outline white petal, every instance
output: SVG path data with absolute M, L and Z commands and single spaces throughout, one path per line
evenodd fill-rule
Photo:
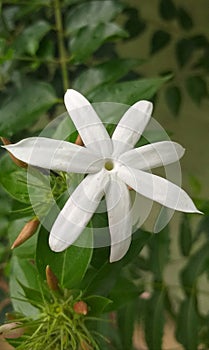
M 118 176 L 126 183 L 136 191 L 144 196 L 153 200 L 169 208 L 185 212 L 193 212 L 200 213 L 195 206 L 193 202 L 186 192 L 176 185 L 165 179 L 156 175 L 132 168 L 128 168 L 123 166 L 118 169 Z
M 64 99 L 67 110 L 75 125 L 86 147 L 101 155 L 105 157 L 109 157 L 112 152 L 112 142 L 107 131 L 101 121 L 94 109 L 87 99 L 77 91 L 70 89 L 65 94 Z
M 126 253 L 130 245 L 131 240 L 132 228 L 131 205 L 129 191 L 126 186 L 122 181 L 112 178 L 105 190 L 107 207 L 108 215 L 109 227 L 111 239 L 111 244 L 110 263 L 121 259 Z
M 98 157 L 84 147 L 79 146 L 75 144 L 64 141 L 51 139 L 40 137 L 33 137 L 31 138 L 25 139 L 15 144 L 8 145 L 3 147 L 13 154 L 17 158 L 31 165 L 41 167 L 47 169 L 64 171 L 68 172 L 85 173 L 89 173 L 96 172 L 100 170 L 103 164 L 103 160 Z
M 57 252 L 65 249 L 69 246 L 74 243 L 88 223 L 97 208 L 99 203 L 101 199 L 104 194 L 104 188 L 107 183 L 109 178 L 106 172 L 102 171 L 100 173 L 87 175 L 72 194 L 62 210 L 58 216 L 52 228 L 49 239 L 49 243 L 52 250 Z
M 133 148 L 134 146 L 140 138 L 142 134 L 150 119 L 152 111 L 152 103 L 148 101 L 143 101 L 143 100 L 136 103 L 128 109 L 116 127 L 112 137 L 114 150 L 114 155 L 116 156 L 123 153 L 123 152 Z
M 122 154 L 118 159 L 130 167 L 142 170 L 146 170 L 161 166 L 167 165 L 177 161 L 184 155 L 185 149 L 179 144 L 174 142 L 168 141 L 161 141 L 163 142 L 158 142 L 150 144 L 137 148 L 131 150 L 127 152 Z

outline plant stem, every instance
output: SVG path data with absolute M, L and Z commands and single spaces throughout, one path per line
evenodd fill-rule
M 67 60 L 65 47 L 64 42 L 64 36 L 62 19 L 60 3 L 60 0 L 54 0 L 55 16 L 56 27 L 58 43 L 59 55 L 59 60 L 61 67 L 62 78 L 63 84 L 63 88 L 65 92 L 69 87 L 69 83 L 67 67 Z

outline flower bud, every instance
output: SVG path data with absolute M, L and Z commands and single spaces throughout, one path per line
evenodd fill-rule
M 78 134 L 77 138 L 76 139 L 75 144 L 82 146 L 84 146 L 84 144 L 82 140 L 80 135 Z
M 3 335 L 4 338 L 13 339 L 21 337 L 24 333 L 24 328 L 20 327 L 21 325 L 21 324 L 16 322 L 12 322 L 12 323 L 5 324 L 1 326 L 0 327 L 0 334 Z
M 10 157 L 16 165 L 23 168 L 27 168 L 29 166 L 26 163 L 18 159 L 14 156 L 8 151 L 8 152 L 10 156 Z M 2 137 L 1 136 L 1 140 L 4 145 L 8 145 L 12 143 L 6 138 Z
M 39 221 L 37 218 L 35 218 L 26 223 L 22 230 L 12 245 L 11 249 L 13 249 L 19 246 L 31 237 L 35 232 L 40 222 Z
M 88 311 L 88 307 L 86 303 L 83 301 L 79 301 L 75 303 L 73 307 L 74 311 L 78 314 L 87 315 Z
M 51 269 L 49 265 L 47 265 L 46 268 L 46 278 L 49 289 L 54 291 L 58 291 L 59 289 L 58 280 L 56 276 Z

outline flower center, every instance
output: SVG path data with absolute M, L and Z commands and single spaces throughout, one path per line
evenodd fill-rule
M 109 161 L 106 161 L 104 165 L 105 169 L 109 171 L 113 170 L 114 166 L 114 164 L 111 160 L 107 160 Z

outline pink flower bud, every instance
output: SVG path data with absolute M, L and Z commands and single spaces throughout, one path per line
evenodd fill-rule
M 12 323 L 5 324 L 1 326 L 0 327 L 0 334 L 3 335 L 4 338 L 13 339 L 21 337 L 24 333 L 24 328 L 20 327 L 21 325 L 21 324 L 16 322 L 12 322 Z
M 73 307 L 74 311 L 78 314 L 87 315 L 88 311 L 88 307 L 86 303 L 83 301 L 79 301 L 75 303 Z

